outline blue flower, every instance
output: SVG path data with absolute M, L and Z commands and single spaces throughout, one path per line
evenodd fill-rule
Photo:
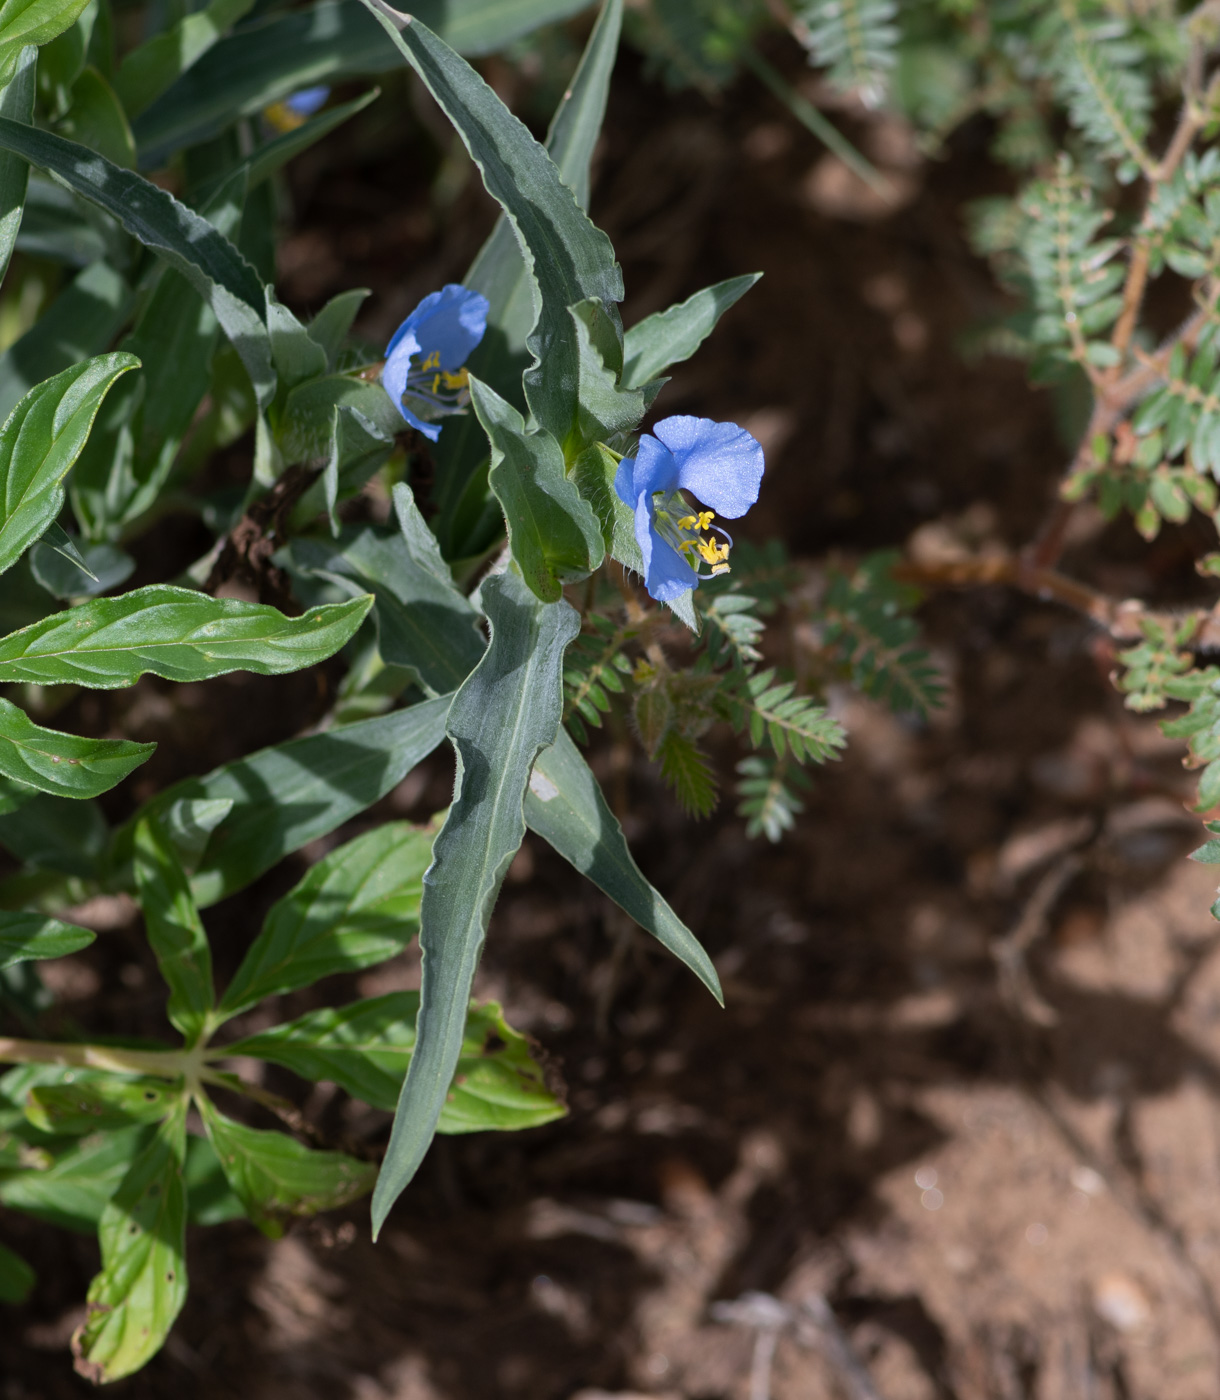
M 672 603 L 683 593 L 697 586 L 700 579 L 727 572 L 731 537 L 712 522 L 716 514 L 729 518 L 740 518 L 757 499 L 764 468 L 762 447 L 748 432 L 734 424 L 689 416 L 672 416 L 656 424 L 653 434 L 641 435 L 635 458 L 622 459 L 615 480 L 616 493 L 635 513 L 635 534 L 642 555 L 647 592 L 658 601 Z M 709 509 L 693 508 L 681 492 L 688 491 Z M 697 572 L 699 562 L 709 565 L 709 573 Z M 718 541 L 709 531 L 724 537 Z
M 264 115 L 276 130 L 286 133 L 296 130 L 304 124 L 306 120 L 322 108 L 330 96 L 330 88 L 323 84 L 298 91 L 281 101 L 274 103 L 264 109 Z
M 432 441 L 437 441 L 442 425 L 432 420 L 463 410 L 468 398 L 468 374 L 462 366 L 484 336 L 490 303 L 481 294 L 451 283 L 424 298 L 400 326 L 387 347 L 387 358 L 382 373 L 382 384 L 406 421 Z

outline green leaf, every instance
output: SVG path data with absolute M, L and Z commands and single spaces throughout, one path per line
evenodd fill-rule
M 672 727 L 664 734 L 658 749 L 662 776 L 672 788 L 688 814 L 698 819 L 709 816 L 717 804 L 717 780 L 706 756 L 691 739 Z
M 146 672 L 181 682 L 208 678 L 240 669 L 267 675 L 281 674 L 313 665 L 330 656 L 353 635 L 372 605 L 368 596 L 315 608 L 301 618 L 288 618 L 271 607 L 164 585 L 153 585 L 113 598 L 95 599 L 0 639 L 0 682 L 70 683 L 95 688 L 115 688 L 129 685 Z
M 246 1219 L 246 1212 L 241 1202 L 231 1190 L 215 1151 L 208 1137 L 191 1135 L 188 1141 L 184 1178 L 188 1196 L 188 1219 L 191 1224 L 212 1226 L 236 1219 Z
M 537 318 L 537 287 L 510 222 L 503 213 L 464 278 L 462 284 L 483 294 L 489 301 L 488 331 L 468 362 L 468 371 L 520 407 L 520 377 L 529 362 L 525 344 Z M 591 157 L 602 125 L 622 23 L 622 0 L 605 0 L 578 68 L 554 115 L 545 148 L 582 208 L 589 206 Z M 434 452 L 438 466 L 434 494 L 438 509 L 436 533 L 458 552 L 462 552 L 462 544 L 452 538 L 460 502 L 487 450 L 478 422 L 469 415 L 448 424 Z
M 96 67 L 86 66 L 73 85 L 71 106 L 59 126 L 61 135 L 94 151 L 118 167 L 132 170 L 136 162 L 135 144 L 123 107 L 113 89 Z
M 109 1131 L 158 1121 L 167 1115 L 182 1097 L 182 1088 L 156 1079 L 75 1070 L 60 1083 L 36 1085 L 30 1089 L 25 1106 L 26 1119 L 35 1127 L 46 1133 L 78 1136 L 100 1131 Z
M 134 558 L 112 545 L 99 543 L 86 544 L 83 554 L 78 554 L 79 562 L 72 560 L 66 552 L 47 545 L 45 534 L 43 540 L 33 546 L 30 552 L 30 569 L 37 582 L 54 597 L 64 600 L 93 596 L 110 591 L 128 578 L 134 572 L 136 565 Z
M 218 43 L 136 121 L 136 131 L 144 167 L 158 167 L 180 148 L 204 141 L 228 126 L 238 116 L 251 116 L 303 87 L 392 70 L 400 61 L 397 51 L 365 9 L 354 0 L 323 0 L 316 4 L 251 22 Z M 588 8 L 587 0 L 418 0 L 412 6 L 414 14 L 440 31 L 459 51 L 474 55 L 491 53 L 532 29 Z
M 110 789 L 151 756 L 156 746 L 128 741 L 88 739 L 40 727 L 11 702 L 0 698 L 0 775 L 57 796 L 92 798 Z
M 639 389 L 626 389 L 620 386 L 623 350 L 617 325 L 610 320 L 599 302 L 590 300 L 569 308 L 576 328 L 579 359 L 579 380 L 577 426 L 568 446 L 568 456 L 575 456 L 586 447 L 604 440 L 620 441 L 636 429 L 647 408 L 646 393 Z
M 147 1129 L 138 1127 L 116 1132 L 95 1133 L 74 1143 L 70 1148 L 34 1166 L 9 1173 L 0 1171 L 0 1204 L 17 1209 L 59 1227 L 87 1233 L 96 1228 L 104 1208 L 116 1190 L 146 1139 Z
M 371 1190 L 376 1174 L 375 1166 L 338 1152 L 310 1150 L 281 1132 L 255 1130 L 227 1118 L 206 1099 L 200 1105 L 207 1132 L 234 1193 L 238 1196 L 252 1221 L 271 1239 L 282 1235 L 286 1217 L 307 1217 L 348 1204 Z
M 532 765 L 540 750 L 555 741 L 562 711 L 563 651 L 579 630 L 579 616 L 564 602 L 541 605 L 520 578 L 508 572 L 487 578 L 482 587 L 483 604 L 492 630 L 488 651 L 453 699 L 447 729 L 457 755 L 455 798 L 433 848 L 433 862 L 424 878 L 420 937 L 423 961 L 419 1038 L 403 1090 L 373 1204 L 374 1229 L 378 1232 L 395 1200 L 413 1176 L 432 1138 L 460 1054 L 470 991 L 491 911 L 508 867 L 524 836 L 523 801 Z
M 96 802 L 56 797 L 29 791 L 29 797 L 21 803 L 17 811 L 0 814 L 0 844 L 26 864 L 98 881 L 104 875 L 104 863 L 111 832 L 105 818 Z M 6 797 L 18 790 L 7 784 Z
M 115 88 L 129 117 L 135 117 L 166 90 L 217 42 L 225 30 L 242 18 L 252 8 L 253 0 L 212 0 L 205 8 L 187 16 L 126 54 L 116 77 Z
M 28 332 L 0 357 L 0 417 L 7 418 L 24 394 L 50 378 L 107 348 L 128 318 L 133 298 L 128 284 L 103 260 L 86 267 L 56 298 Z
M 21 57 L 23 48 L 28 45 L 40 46 L 48 43 L 73 25 L 90 0 L 6 0 L 0 7 L 0 83 L 10 81 Z
M 192 885 L 198 905 L 203 908 L 243 888 L 289 853 L 325 835 L 378 801 L 443 740 L 450 696 L 444 696 L 396 712 L 269 748 L 217 769 L 205 777 L 180 782 L 158 796 L 151 807 L 159 814 L 178 800 L 232 800 L 232 813 L 214 830 L 198 861 Z
M 155 816 L 145 815 L 136 826 L 134 837 L 135 881 L 148 939 L 170 993 L 167 1006 L 168 1019 L 190 1044 L 198 1040 L 206 1026 L 215 1003 L 210 948 L 188 881 L 171 840 Z
M 0 1244 L 0 1302 L 16 1305 L 24 1302 L 36 1283 L 36 1275 L 25 1260 L 4 1246 Z
M 205 219 L 135 172 L 122 169 L 90 149 L 0 116 L 0 146 L 59 178 L 78 194 L 113 215 L 131 235 L 183 274 L 206 300 L 243 361 L 260 402 L 264 407 L 275 394 L 275 376 L 271 364 L 265 292 L 255 271 L 232 244 Z
M 72 1338 L 77 1371 L 96 1384 L 117 1380 L 140 1369 L 158 1352 L 187 1297 L 185 1249 L 186 1197 L 183 1176 L 186 1141 L 186 1102 L 181 1100 L 180 1107 L 167 1118 L 134 1162 L 98 1223 L 103 1267 L 89 1287 L 87 1320 Z
M 565 445 L 576 421 L 578 347 L 575 326 L 567 308 L 595 298 L 618 330 L 617 303 L 623 299 L 622 277 L 608 237 L 591 223 L 546 152 L 475 71 L 419 20 L 392 19 L 371 0 L 365 0 L 456 128 L 480 170 L 486 190 L 500 203 L 514 228 L 539 290 L 541 306 L 535 327 L 526 344 L 536 359 L 525 375 L 526 398 L 539 426 Z
M 585 577 L 603 561 L 604 549 L 600 528 L 593 511 L 565 472 L 564 456 L 558 442 L 545 428 L 528 434 L 520 414 L 490 388 L 472 377 L 469 384 L 475 410 L 491 444 L 492 460 L 489 481 L 504 510 L 513 557 L 532 591 L 544 602 L 553 603 L 562 598 L 562 584 Z
M 257 939 L 246 954 L 222 1000 L 219 1014 L 228 1018 L 271 995 L 310 985 L 329 974 L 366 968 L 396 956 L 417 933 L 423 874 L 431 858 L 433 830 L 395 821 L 379 827 L 343 845 L 315 864 L 299 884 L 272 908 Z
M 468 600 L 450 582 L 436 576 L 414 553 L 403 533 L 388 534 L 371 527 L 348 529 L 334 545 L 320 540 L 294 540 L 290 556 L 293 563 L 314 573 L 339 580 L 350 580 L 353 586 L 373 592 L 381 657 L 388 664 L 410 668 L 432 694 L 452 692 L 468 675 L 483 653 L 485 643 L 476 628 L 477 615 Z
M 92 943 L 96 936 L 90 930 L 32 913 L 24 912 L 0 911 L 0 969 L 23 961 L 56 958 L 77 952 Z
M 610 809 L 596 779 L 569 736 L 561 728 L 552 747 L 540 754 L 534 765 L 523 809 L 529 826 L 689 968 L 723 1005 L 719 980 L 709 955 L 656 889 L 644 878 L 631 854 L 620 825 Z
M 682 303 L 648 317 L 627 331 L 624 344 L 623 385 L 639 387 L 661 375 L 671 366 L 685 361 L 693 355 L 715 327 L 720 317 L 762 278 L 760 272 L 726 280 L 704 289 Z
M 326 351 L 328 366 L 332 372 L 335 368 L 344 342 L 363 303 L 372 293 L 367 289 L 353 289 L 333 296 L 315 316 L 309 326 L 310 336 Z
M 4 277 L 20 230 L 27 193 L 30 166 L 18 157 L 6 153 L 0 156 L 0 281 Z M 36 86 L 37 47 L 29 46 L 21 51 L 13 75 L 0 93 L 0 116 L 29 124 L 33 121 Z
M 140 364 L 132 355 L 118 353 L 103 355 L 66 371 L 28 391 L 0 429 L 0 571 L 7 569 L 58 515 L 64 500 L 63 480 L 80 454 L 105 395 L 118 377 Z
M 226 1047 L 226 1053 L 270 1060 L 311 1081 L 333 1081 L 354 1097 L 377 1108 L 393 1111 L 415 1046 L 419 993 L 399 992 L 337 1008 L 324 1008 Z M 450 1133 L 528 1128 L 561 1117 L 565 1110 L 548 1089 L 524 1037 L 507 1025 L 497 1002 L 470 1006 L 454 1077 L 437 1125 L 437 1132 Z

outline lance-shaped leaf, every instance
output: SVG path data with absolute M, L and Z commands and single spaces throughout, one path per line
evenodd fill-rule
M 562 712 L 562 662 L 565 648 L 579 630 L 579 616 L 564 601 L 541 605 L 519 577 L 508 572 L 489 578 L 482 587 L 483 604 L 492 630 L 488 651 L 453 699 L 447 729 L 457 755 L 455 798 L 433 848 L 433 862 L 425 876 L 421 911 L 422 985 L 417 1044 L 397 1110 L 390 1143 L 373 1201 L 374 1230 L 379 1230 L 396 1198 L 412 1178 L 433 1136 L 460 1055 L 471 988 L 493 906 L 508 867 L 524 836 L 523 797 L 537 752 L 554 741 Z
M 214 45 L 224 32 L 250 10 L 253 0 L 213 0 L 202 10 L 188 15 L 127 54 L 116 76 L 115 88 L 128 116 L 133 117 L 146 108 Z
M 25 46 L 40 46 L 48 43 L 71 27 L 86 7 L 88 0 L 5 0 L 0 7 L 0 84 L 8 82 L 13 78 Z
M 599 302 L 590 300 L 569 308 L 576 329 L 579 360 L 579 382 L 577 423 L 573 440 L 581 449 L 603 441 L 621 439 L 635 430 L 644 415 L 649 399 L 644 390 L 623 388 L 620 384 L 623 350 L 616 327 L 608 318 Z
M 20 1170 L 0 1172 L 0 1203 L 62 1228 L 90 1234 L 97 1227 L 101 1214 L 131 1166 L 132 1160 L 147 1140 L 147 1128 L 135 1127 L 114 1132 L 94 1133 L 76 1141 L 66 1151 L 52 1153 L 43 1147 L 25 1154 L 26 1160 L 36 1163 Z
M 623 384 L 632 387 L 642 386 L 662 374 L 670 367 L 690 358 L 715 327 L 720 317 L 762 277 L 761 272 L 728 279 L 698 292 L 684 302 L 650 316 L 627 331 L 624 344 Z
M 311 1150 L 281 1132 L 256 1130 L 237 1123 L 222 1114 L 206 1099 L 200 1104 L 204 1123 L 229 1184 L 258 1228 L 271 1238 L 282 1236 L 285 1220 L 292 1216 L 307 1217 L 351 1203 L 370 1190 L 376 1175 L 376 1167 L 339 1152 Z
M 476 629 L 477 615 L 469 601 L 451 584 L 439 578 L 414 557 L 409 543 L 400 532 L 390 534 L 368 527 L 347 529 L 336 543 L 306 539 L 292 542 L 290 558 L 295 566 L 373 593 L 381 657 L 387 664 L 411 668 L 431 694 L 452 692 L 465 679 L 481 656 L 485 645 Z
M 311 1081 L 333 1081 L 354 1097 L 377 1108 L 393 1111 L 415 1046 L 419 993 L 397 992 L 338 1008 L 324 1008 L 226 1047 L 228 1053 L 270 1060 Z M 456 1070 L 436 1128 L 441 1134 L 534 1127 L 563 1115 L 564 1107 L 547 1088 L 543 1073 L 530 1054 L 526 1038 L 506 1024 L 499 1004 L 470 1005 Z
M 75 1070 L 69 1082 L 35 1085 L 28 1093 L 25 1108 L 26 1119 L 35 1127 L 47 1133 L 79 1136 L 99 1131 L 110 1131 L 158 1121 L 169 1113 L 182 1096 L 182 1088 L 161 1080 Z
M 29 165 L 24 161 L 8 152 L 0 156 L 0 281 L 6 272 L 20 229 L 28 187 Z M 13 75 L 0 93 L 0 116 L 26 123 L 32 123 L 34 110 L 37 48 L 29 45 L 20 52 Z
M 0 431 L 0 571 L 11 566 L 26 548 L 43 534 L 63 506 L 65 477 L 82 450 L 104 397 L 119 376 L 140 365 L 133 355 L 116 353 L 103 355 L 66 371 L 30 390 L 15 407 Z
M 0 911 L 0 969 L 23 961 L 56 958 L 77 952 L 93 942 L 96 935 L 87 929 L 33 913 L 17 911 Z
M 185 1301 L 188 1288 L 185 1259 L 186 1194 L 182 1177 L 186 1143 L 186 1102 L 181 1104 L 159 1127 L 148 1146 L 136 1158 L 98 1223 L 103 1267 L 91 1283 L 87 1297 L 87 1318 L 72 1340 L 76 1370 L 96 1384 L 117 1380 L 141 1368 L 161 1347 Z
M 0 418 L 7 418 L 24 394 L 55 375 L 104 350 L 123 327 L 132 306 L 133 294 L 125 280 L 102 259 L 84 268 L 70 284 L 64 288 L 30 330 L 0 356 Z
M 521 404 L 520 378 L 529 361 L 525 343 L 536 322 L 539 291 L 508 217 L 502 214 L 465 277 L 462 284 L 483 294 L 489 301 L 488 331 L 466 365 L 470 372 L 515 404 Z M 581 208 L 588 209 L 591 157 L 602 126 L 622 23 L 622 0 L 605 0 L 580 63 L 554 115 L 545 146 L 564 183 L 572 189 Z M 437 531 L 450 547 L 451 556 L 468 551 L 463 541 L 451 538 L 454 513 L 469 481 L 488 452 L 477 422 L 468 416 L 449 423 L 434 450 L 437 466 L 434 494 L 438 508 Z
M 544 429 L 528 434 L 520 413 L 487 386 L 472 378 L 470 382 L 473 405 L 491 444 L 492 460 L 489 481 L 504 510 L 512 554 L 531 590 L 545 602 L 556 602 L 562 595 L 563 583 L 586 577 L 600 565 L 605 551 L 598 519 L 573 482 L 565 474 L 564 454 L 555 438 Z
M 394 436 L 385 432 L 358 410 L 348 405 L 336 405 L 334 409 L 328 456 L 321 480 L 332 536 L 338 538 L 341 528 L 336 512 L 341 488 L 347 496 L 354 495 L 387 460 L 394 449 Z
M 134 837 L 135 885 L 144 916 L 147 936 L 168 989 L 167 1017 L 189 1043 L 197 1040 L 206 1026 L 215 1003 L 210 948 L 188 881 L 173 844 L 156 816 L 146 815 L 137 824 Z
M 612 813 L 596 779 L 571 738 L 561 729 L 553 746 L 543 752 L 536 761 L 525 800 L 525 817 L 529 826 L 693 971 L 723 1005 L 720 983 L 713 964 L 700 943 L 640 871 L 630 851 L 617 818 Z
M 96 152 L 50 133 L 0 117 L 0 146 L 59 178 L 78 194 L 113 215 L 131 235 L 184 274 L 206 300 L 243 361 L 261 405 L 267 405 L 275 393 L 275 385 L 266 320 L 267 308 L 264 290 L 254 269 L 213 225 L 164 190 L 135 173 L 110 162 Z
M 156 746 L 128 741 L 87 739 L 37 726 L 18 706 L 0 698 L 0 775 L 53 795 L 80 798 L 92 798 L 110 789 L 151 756 Z
M 91 880 L 101 880 L 111 834 L 110 827 L 96 802 L 55 797 L 40 793 L 31 793 L 16 809 L 0 814 L 0 844 L 26 864 Z M 6 784 L 5 797 L 13 790 Z
M 220 1014 L 227 1018 L 271 995 L 310 985 L 326 975 L 373 966 L 401 952 L 417 934 L 423 875 L 431 857 L 433 831 L 403 822 L 387 823 L 336 849 L 314 865 L 296 887 L 273 906 L 257 939 L 248 951 L 221 1001 Z
M 0 1302 L 16 1304 L 23 1302 L 32 1290 L 36 1280 L 36 1275 L 26 1261 L 5 1246 L 0 1245 Z
M 0 639 L 0 682 L 71 683 L 94 688 L 123 688 L 147 672 L 176 681 L 202 680 L 236 670 L 272 675 L 297 670 L 328 658 L 354 634 L 373 602 L 367 595 L 342 603 L 316 607 L 300 618 L 289 618 L 271 607 L 165 585 L 153 585 L 113 598 L 95 599 Z
M 154 799 L 150 809 L 159 813 L 180 800 L 233 802 L 232 812 L 213 831 L 198 859 L 192 884 L 198 906 L 205 907 L 244 887 L 292 851 L 327 834 L 380 799 L 443 741 L 450 696 L 444 696 L 386 715 L 265 749 L 202 777 L 178 783 Z M 115 864 L 130 858 L 130 827 L 116 838 Z
M 618 328 L 617 304 L 623 297 L 622 277 L 608 237 L 594 226 L 562 179 L 549 155 L 468 63 L 425 26 L 371 0 L 365 0 L 452 122 L 479 168 L 486 188 L 507 213 L 521 244 L 542 299 L 537 322 L 527 342 L 536 362 L 525 374 L 526 397 L 537 422 L 565 447 L 576 423 L 578 345 L 568 307 L 594 297 Z
M 368 12 L 354 0 L 325 0 L 249 23 L 218 43 L 135 122 L 144 167 L 158 167 L 176 151 L 214 136 L 239 116 L 250 116 L 302 88 L 390 70 L 401 62 L 398 52 Z M 473 55 L 491 53 L 539 25 L 561 19 L 587 7 L 589 0 L 450 0 L 418 0 L 411 7 L 420 18 L 437 28 L 459 51 Z

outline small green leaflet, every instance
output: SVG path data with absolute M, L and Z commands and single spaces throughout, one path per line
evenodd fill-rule
M 117 1380 L 141 1368 L 160 1349 L 187 1296 L 185 1249 L 186 1201 L 183 1173 L 186 1144 L 186 1101 L 181 1099 L 176 1109 L 161 1123 L 148 1146 L 137 1156 L 98 1223 L 103 1267 L 89 1286 L 87 1320 L 71 1339 L 77 1371 L 96 1384 Z
M 22 1258 L 4 1246 L 0 1244 L 0 1302 L 10 1304 L 18 1304 L 24 1301 L 31 1291 L 36 1281 L 35 1273 Z
M 230 1186 L 257 1227 L 273 1239 L 282 1234 L 286 1217 L 309 1216 L 350 1203 L 371 1190 L 376 1174 L 375 1166 L 338 1152 L 310 1150 L 283 1133 L 251 1129 L 224 1116 L 206 1098 L 199 1103 L 205 1126 Z
M 373 966 L 401 952 L 417 934 L 423 874 L 431 858 L 433 831 L 401 822 L 384 824 L 343 845 L 315 864 L 297 886 L 274 906 L 222 999 L 219 1013 L 227 1018 L 271 995 L 310 985 L 326 975 Z
M 275 392 L 275 376 L 271 365 L 265 292 L 254 270 L 233 245 L 205 219 L 148 180 L 109 161 L 87 147 L 0 116 L 0 145 L 60 179 L 76 192 L 115 217 L 131 235 L 184 274 L 206 300 L 243 361 L 262 406 L 269 404 Z
M 19 708 L 8 700 L 0 699 L 0 775 L 52 795 L 79 798 L 92 798 L 110 789 L 151 756 L 156 746 L 123 740 L 99 740 L 83 738 L 38 726 Z
M 175 681 L 201 680 L 239 669 L 269 675 L 294 671 L 327 659 L 353 635 L 373 603 L 369 596 L 315 608 L 301 618 L 288 618 L 272 607 L 231 599 L 218 599 L 197 591 L 157 584 L 113 598 L 100 598 L 46 618 L 0 640 L 0 682 L 70 683 L 99 689 L 128 686 L 148 672 Z
M 762 273 L 754 273 L 726 280 L 698 292 L 684 302 L 648 317 L 627 331 L 624 342 L 623 384 L 632 387 L 642 386 L 664 373 L 666 369 L 691 357 L 715 327 L 720 317 L 759 281 Z
M 105 395 L 119 377 L 140 364 L 133 355 L 112 352 L 67 370 L 30 390 L 15 407 L 0 431 L 0 571 L 9 568 L 55 519 L 63 505 L 65 476 L 81 453 Z
M 214 1003 L 210 947 L 185 874 L 172 844 L 156 816 L 145 815 L 135 828 L 134 849 L 136 887 L 145 920 L 147 936 L 170 992 L 167 1007 L 168 1018 L 190 1044 L 197 1040 L 207 1025 Z
M 641 873 L 595 777 L 568 734 L 561 728 L 553 745 L 536 760 L 525 799 L 525 817 L 530 828 L 549 842 L 554 848 L 694 972 L 723 1005 L 719 980 L 708 954 L 659 893 Z
M 96 935 L 87 929 L 33 913 L 0 910 L 0 969 L 23 961 L 56 958 L 77 952 L 93 942 Z
M 566 602 L 542 605 L 512 571 L 487 578 L 482 587 L 483 604 L 492 630 L 487 653 L 453 698 L 447 729 L 457 754 L 456 796 L 433 848 L 433 862 L 425 876 L 421 912 L 422 982 L 417 1044 L 399 1102 L 389 1147 L 373 1199 L 374 1232 L 379 1231 L 396 1198 L 411 1180 L 433 1136 L 461 1051 L 470 992 L 491 912 L 509 864 L 524 838 L 523 797 L 538 750 L 554 742 L 562 714 L 562 666 L 564 650 L 579 630 L 579 616 Z
M 401 991 L 339 1008 L 324 1008 L 226 1047 L 226 1052 L 270 1060 L 311 1081 L 332 1080 L 358 1100 L 391 1112 L 395 1107 L 415 1044 L 419 993 Z M 471 1004 L 455 1073 L 436 1130 L 443 1133 L 523 1129 L 562 1117 L 565 1108 L 548 1089 L 524 1036 L 509 1027 L 497 1002 Z

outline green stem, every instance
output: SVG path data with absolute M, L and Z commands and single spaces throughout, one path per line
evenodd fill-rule
M 195 1050 L 151 1051 L 92 1045 L 43 1042 L 0 1036 L 0 1063 L 38 1063 L 109 1071 L 122 1074 L 147 1075 L 168 1079 L 197 1077 L 199 1066 L 199 1052 Z

